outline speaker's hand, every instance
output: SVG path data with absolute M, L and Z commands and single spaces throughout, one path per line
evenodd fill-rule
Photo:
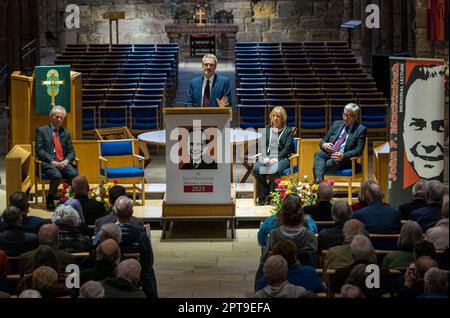
M 224 107 L 228 106 L 228 98 L 225 96 L 223 96 L 222 99 L 220 99 L 216 98 L 217 103 L 219 106 L 220 107 Z

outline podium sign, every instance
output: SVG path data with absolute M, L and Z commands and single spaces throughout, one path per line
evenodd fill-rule
M 230 175 L 231 163 L 230 130 L 230 110 L 221 108 L 172 108 L 165 110 L 166 128 L 166 179 L 167 184 L 165 202 L 167 204 L 227 204 L 231 203 Z

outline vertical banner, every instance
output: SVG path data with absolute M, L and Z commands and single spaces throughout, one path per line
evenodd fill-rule
M 35 105 L 36 113 L 41 114 L 48 114 L 52 106 L 59 105 L 65 108 L 67 112 L 70 112 L 70 65 L 56 65 L 54 66 L 36 66 L 35 71 L 35 84 L 36 92 Z
M 388 183 L 389 200 L 394 207 L 412 200 L 411 190 L 414 184 L 421 179 L 426 180 L 438 180 L 443 181 L 444 163 L 444 60 L 438 60 L 402 58 L 390 57 L 391 71 L 391 99 L 389 145 L 390 149 Z

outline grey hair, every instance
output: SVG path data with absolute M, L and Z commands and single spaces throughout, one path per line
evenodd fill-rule
M 342 298 L 364 298 L 364 294 L 363 294 L 361 289 L 357 286 L 350 284 L 347 283 L 342 286 L 341 291 Z
M 341 224 L 347 221 L 352 217 L 353 211 L 351 207 L 348 203 L 349 202 L 345 201 L 341 200 L 342 201 L 336 201 L 333 205 L 331 209 L 331 215 L 334 222 Z
M 349 104 L 345 105 L 344 109 L 352 111 L 355 115 L 359 114 L 360 110 L 360 108 L 357 104 L 353 103 L 347 103 Z
M 427 181 L 426 191 L 426 195 L 427 199 L 434 201 L 432 202 L 437 202 L 442 203 L 443 198 L 445 194 L 445 188 L 442 182 L 441 182 L 437 180 L 432 180 L 428 182 Z
M 344 242 L 348 244 L 349 243 L 351 242 L 356 235 L 361 234 L 364 232 L 365 228 L 364 223 L 356 219 L 350 219 L 344 223 L 343 230 L 342 230 L 344 238 Z
M 213 59 L 216 65 L 218 64 L 218 62 L 217 57 L 213 54 L 205 54 L 202 59 L 202 65 L 206 59 Z
M 402 226 L 399 238 L 397 244 L 400 249 L 412 249 L 414 245 L 414 243 L 422 238 L 423 234 L 423 232 L 421 226 L 416 222 L 411 220 L 407 220 Z
M 425 274 L 424 276 L 425 292 L 430 292 L 443 293 L 447 294 L 448 292 L 448 272 L 447 272 L 436 267 L 431 267 L 433 268 L 428 269 Z
M 369 260 L 373 254 L 374 250 L 371 242 L 369 238 L 368 239 L 365 235 L 357 234 L 359 235 L 355 235 L 351 243 L 351 250 L 354 260 Z
M 62 111 L 64 113 L 64 117 L 68 116 L 67 115 L 67 112 L 65 108 L 59 105 L 55 105 L 55 107 L 54 105 L 50 111 L 49 116 L 50 117 L 51 117 L 58 111 Z
M 100 282 L 91 280 L 82 285 L 79 292 L 79 298 L 105 298 L 105 291 L 103 286 Z
M 37 290 L 33 289 L 27 289 L 23 291 L 22 291 L 18 297 L 19 298 L 42 298 L 42 297 L 41 293 Z
M 427 182 L 424 180 L 420 180 L 416 183 L 415 183 L 412 189 L 412 194 L 415 200 L 419 198 L 422 199 L 425 199 L 426 195 L 426 190 Z
M 123 278 L 130 281 L 131 282 L 136 286 L 137 286 L 140 279 L 141 271 L 141 267 L 138 261 L 134 259 L 130 258 L 130 259 L 123 260 L 118 266 L 116 276 L 119 277 Z
M 102 240 L 111 239 L 115 240 L 119 245 L 121 241 L 122 233 L 120 227 L 116 224 L 112 223 L 108 223 L 101 226 L 101 236 Z
M 120 196 L 116 201 L 114 205 L 114 210 L 116 214 L 117 217 L 126 217 L 128 218 L 132 216 L 133 210 L 133 203 L 131 199 L 126 196 Z
M 76 227 L 80 226 L 81 222 L 81 219 L 78 212 L 71 206 L 69 204 L 68 206 L 60 204 L 56 209 L 51 218 L 52 222 L 56 225 L 59 226 L 63 225 L 71 227 Z
M 278 283 L 282 283 L 287 280 L 288 270 L 288 265 L 286 260 L 280 255 L 273 255 L 266 260 L 263 266 L 263 271 L 264 277 L 268 285 L 273 285 Z

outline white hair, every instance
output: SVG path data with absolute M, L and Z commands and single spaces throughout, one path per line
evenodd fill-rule
M 62 204 L 58 206 L 53 214 L 51 219 L 54 224 L 58 226 L 62 226 L 60 225 L 67 226 L 76 227 L 80 226 L 81 222 L 81 220 L 79 214 L 72 206 L 67 206 Z
M 204 63 L 206 59 L 213 59 L 216 65 L 218 64 L 217 57 L 215 55 L 211 54 L 205 54 L 203 58 L 202 59 L 202 64 Z
M 68 116 L 67 115 L 66 109 L 63 107 L 59 105 L 55 105 L 55 107 L 54 105 L 50 111 L 49 116 L 50 117 L 51 117 L 58 111 L 60 111 L 64 113 L 64 117 Z
M 365 235 L 359 234 L 355 235 L 351 243 L 351 249 L 352 255 L 355 260 L 369 260 L 370 258 L 373 254 L 374 250 L 371 241 Z
M 18 297 L 19 298 L 42 298 L 40 292 L 34 289 L 27 289 L 23 291 L 22 291 Z
M 357 104 L 353 103 L 348 103 L 344 108 L 344 109 L 352 111 L 355 114 L 359 114 L 360 108 Z

